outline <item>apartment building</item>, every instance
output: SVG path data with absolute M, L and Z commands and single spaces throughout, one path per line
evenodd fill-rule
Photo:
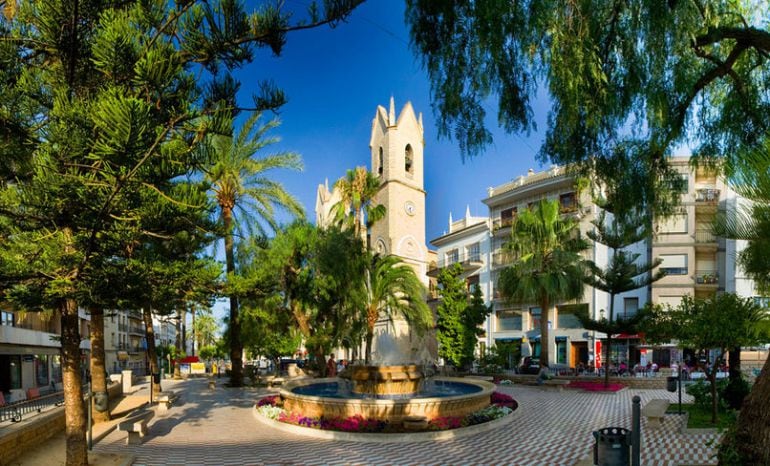
M 489 207 L 489 216 L 474 218 L 467 213 L 462 220 L 450 223 L 448 232 L 430 242 L 437 248 L 438 262 L 428 276 L 436 276 L 441 268 L 456 262 L 462 263 L 469 284 L 479 283 L 488 304 L 492 302 L 494 311 L 485 324 L 485 334 L 479 345 L 480 350 L 495 345 L 502 354 L 511 354 L 510 361 L 518 361 L 522 354 L 539 355 L 541 342 L 539 334 L 541 311 L 536 304 L 510 304 L 495 290 L 500 272 L 512 260 L 503 247 L 510 237 L 510 227 L 519 211 L 530 208 L 541 199 L 554 199 L 559 201 L 563 215 L 570 215 L 578 220 L 583 235 L 593 227 L 591 222 L 599 211 L 589 195 L 576 190 L 574 177 L 560 166 L 538 173 L 530 170 L 526 176 L 520 176 L 505 184 L 489 189 L 483 202 Z M 680 210 L 676 215 L 656 221 L 652 239 L 629 247 L 646 263 L 650 258 L 660 259 L 667 276 L 650 286 L 615 296 L 615 316 L 631 316 L 650 301 L 657 304 L 678 305 L 683 296 L 707 297 L 721 291 L 734 292 L 760 300 L 764 299 L 756 294 L 753 282 L 745 276 L 736 262 L 737 253 L 746 245 L 741 242 L 714 237 L 710 226 L 719 210 L 733 209 L 745 202 L 711 170 L 690 168 L 689 158 L 675 158 L 670 162 L 681 175 L 682 199 Z M 578 302 L 559 303 L 551 320 L 551 364 L 574 366 L 579 363 L 590 364 L 601 351 L 601 335 L 582 328 L 574 313 L 577 306 L 587 307 L 590 315 L 601 319 L 609 307 L 609 295 L 587 286 L 583 296 Z M 612 360 L 624 360 L 631 364 L 650 359 L 662 366 L 683 358 L 684 354 L 673 345 L 653 347 L 646 345 L 643 335 L 616 335 L 611 354 Z M 610 253 L 604 245 L 594 243 L 584 255 L 601 267 L 606 266 Z
M 105 352 L 105 366 L 107 371 L 112 374 L 119 373 L 123 370 L 132 370 L 135 375 L 145 375 L 147 371 L 145 331 L 141 311 L 125 310 L 106 311 L 104 320 Z
M 6 394 L 5 398 L 7 402 L 17 401 L 26 389 L 38 387 L 44 393 L 52 390 L 53 384 L 62 382 L 62 367 L 60 338 L 61 332 L 61 320 L 58 312 L 12 312 L 3 308 L 0 312 L 0 391 Z M 85 311 L 79 310 L 82 358 L 82 366 L 87 369 L 90 349 L 90 317 Z

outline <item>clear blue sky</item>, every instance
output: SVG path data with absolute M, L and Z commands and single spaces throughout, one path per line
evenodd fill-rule
M 542 141 L 542 130 L 545 126 L 545 110 L 535 108 L 540 134 L 508 136 L 495 129 L 494 143 L 482 156 L 463 162 L 457 144 L 445 138 L 439 139 L 430 100 L 430 87 L 426 73 L 408 45 L 410 39 L 404 23 L 404 2 L 391 0 L 369 0 L 355 10 L 349 20 L 333 29 L 327 27 L 290 34 L 282 55 L 276 58 L 268 51 L 258 51 L 253 63 L 235 73 L 242 82 L 241 95 L 245 102 L 260 80 L 271 79 L 286 92 L 290 102 L 279 111 L 282 124 L 274 132 L 283 139 L 274 149 L 297 151 L 302 155 L 306 167 L 302 173 L 280 173 L 275 177 L 305 205 L 308 218 L 313 220 L 317 185 L 329 179 L 330 185 L 349 169 L 359 165 L 370 166 L 369 139 L 372 119 L 378 104 L 387 107 L 391 94 L 396 100 L 397 113 L 407 101 L 411 101 L 416 112 L 424 113 L 425 146 L 426 229 L 428 242 L 447 230 L 447 218 L 450 211 L 455 219 L 463 215 L 468 204 L 472 215 L 487 215 L 487 210 L 480 200 L 486 196 L 486 187 L 502 184 L 532 168 L 539 169 L 534 156 Z M 286 6 L 291 9 L 305 10 L 306 1 L 286 0 Z M 490 108 L 490 115 L 496 116 L 495 108 Z

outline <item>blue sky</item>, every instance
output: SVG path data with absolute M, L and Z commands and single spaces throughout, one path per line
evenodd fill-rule
M 441 235 L 447 228 L 447 218 L 450 211 L 457 220 L 469 204 L 472 215 L 486 215 L 487 211 L 481 200 L 485 195 L 487 187 L 502 184 L 532 168 L 539 169 L 534 156 L 542 141 L 542 132 L 510 137 L 494 129 L 494 143 L 479 157 L 463 162 L 457 144 L 445 138 L 439 139 L 430 100 L 430 87 L 426 72 L 410 49 L 408 34 L 404 21 L 404 3 L 392 0 L 369 0 L 356 9 L 348 21 L 335 27 L 291 33 L 281 57 L 275 57 L 268 51 L 258 51 L 253 63 L 235 73 L 242 82 L 241 97 L 246 98 L 262 79 L 271 79 L 286 92 L 290 102 L 279 111 L 282 124 L 273 132 L 283 140 L 273 149 L 295 151 L 302 155 L 306 167 L 302 173 L 276 173 L 276 178 L 305 205 L 308 218 L 313 219 L 317 185 L 328 178 L 330 185 L 350 168 L 371 164 L 368 145 L 372 119 L 378 104 L 387 107 L 391 95 L 395 98 L 398 113 L 406 101 L 411 101 L 415 111 L 423 113 L 425 130 L 425 153 L 426 223 L 427 241 Z M 546 109 L 535 108 L 539 128 L 544 130 Z M 286 0 L 287 8 L 304 10 L 306 1 Z M 543 107 L 546 99 L 537 102 Z

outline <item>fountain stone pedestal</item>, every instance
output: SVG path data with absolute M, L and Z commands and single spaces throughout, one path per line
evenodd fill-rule
M 417 393 L 420 389 L 423 376 L 417 365 L 387 365 L 385 366 L 351 366 L 341 377 L 349 378 L 352 383 L 352 393 L 377 396 L 407 395 Z

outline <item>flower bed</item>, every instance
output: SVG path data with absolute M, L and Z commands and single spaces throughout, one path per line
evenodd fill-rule
M 578 381 L 574 380 L 567 384 L 567 388 L 580 389 L 587 391 L 594 392 L 617 392 L 627 387 L 623 384 L 617 383 L 610 383 L 607 385 L 600 381 Z
M 256 408 L 259 413 L 268 418 L 289 424 L 316 429 L 356 433 L 400 433 L 406 431 L 401 423 L 390 423 L 386 421 L 365 418 L 359 415 L 343 418 L 323 418 L 310 417 L 294 412 L 287 412 L 282 408 L 280 396 L 272 396 L 260 399 Z M 492 405 L 488 407 L 465 416 L 445 416 L 432 419 L 428 421 L 427 430 L 436 431 L 448 430 L 480 424 L 501 418 L 513 412 L 519 405 L 510 395 L 494 392 L 491 398 Z

